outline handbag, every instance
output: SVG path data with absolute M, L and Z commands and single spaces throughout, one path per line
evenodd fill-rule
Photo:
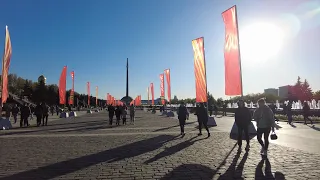
M 270 135 L 271 140 L 277 140 L 278 138 L 275 132 L 271 132 L 273 133 Z

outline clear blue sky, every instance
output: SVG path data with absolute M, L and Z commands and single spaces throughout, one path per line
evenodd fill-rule
M 76 91 L 82 93 L 86 92 L 86 82 L 91 81 L 91 93 L 95 94 L 95 86 L 99 86 L 99 97 L 104 98 L 108 91 L 117 98 L 125 96 L 125 64 L 128 56 L 130 67 L 130 95 L 134 97 L 139 94 L 146 100 L 146 89 L 152 81 L 155 86 L 155 97 L 160 95 L 159 75 L 166 68 L 171 68 L 172 96 L 176 95 L 180 98 L 195 97 L 195 86 L 191 40 L 203 36 L 205 41 L 207 68 L 208 89 L 216 97 L 224 97 L 224 58 L 223 54 L 224 38 L 224 26 L 221 15 L 223 11 L 235 4 L 237 4 L 240 33 L 240 43 L 246 39 L 241 36 L 243 29 L 253 23 L 262 22 L 280 23 L 279 19 L 291 21 L 293 26 L 288 28 L 285 34 L 292 34 L 291 38 L 286 38 L 279 53 L 266 61 L 248 60 L 242 56 L 244 94 L 262 92 L 264 88 L 275 87 L 294 83 L 298 75 L 309 80 L 313 89 L 320 90 L 320 15 L 319 10 L 320 2 L 312 0 L 307 1 L 299 0 L 282 1 L 276 0 L 261 1 L 253 0 L 240 1 L 226 0 L 165 0 L 161 1 L 149 0 L 95 0 L 89 1 L 79 0 L 75 1 L 59 0 L 2 0 L 1 4 L 0 19 L 0 27 L 9 26 L 13 50 L 10 72 L 35 81 L 39 75 L 44 74 L 47 78 L 47 83 L 57 83 L 63 66 L 68 65 L 68 73 L 67 88 L 71 87 L 70 71 L 75 70 L 75 85 Z M 0 48 L 3 48 L 3 43 L 0 43 Z

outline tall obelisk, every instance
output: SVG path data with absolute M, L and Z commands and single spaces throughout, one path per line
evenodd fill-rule
M 129 96 L 129 81 L 128 68 L 128 57 L 127 59 L 126 72 L 126 98 L 130 97 Z

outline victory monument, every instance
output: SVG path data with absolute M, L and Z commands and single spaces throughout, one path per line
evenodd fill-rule
M 129 75 L 128 71 L 129 73 L 128 67 L 129 67 L 128 63 L 128 59 L 127 57 L 126 72 L 126 96 L 125 96 L 120 100 L 127 105 L 129 105 L 132 100 L 132 99 L 129 95 Z

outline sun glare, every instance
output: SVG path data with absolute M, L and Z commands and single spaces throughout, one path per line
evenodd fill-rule
M 253 24 L 246 27 L 240 32 L 240 47 L 242 60 L 252 63 L 255 62 L 260 63 L 263 61 L 269 60 L 270 58 L 275 56 L 279 52 L 281 48 L 283 43 L 284 35 L 281 29 L 273 24 L 265 23 L 256 23 L 258 24 Z

